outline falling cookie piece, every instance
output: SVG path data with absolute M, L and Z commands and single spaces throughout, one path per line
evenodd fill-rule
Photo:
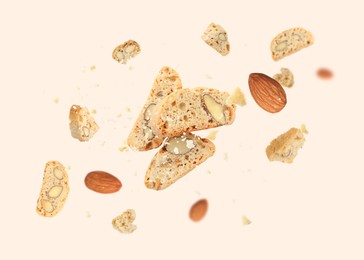
M 293 74 L 289 69 L 285 68 L 281 68 L 281 73 L 278 73 L 273 76 L 273 78 L 277 81 L 283 86 L 288 87 L 292 87 L 294 83 L 294 78 Z
M 136 41 L 132 40 L 129 40 L 120 45 L 115 48 L 112 54 L 113 59 L 120 63 L 125 64 L 126 64 L 128 60 L 134 57 L 139 54 L 141 50 L 139 45 Z
M 226 103 L 230 105 L 231 104 L 235 104 L 241 106 L 247 105 L 246 104 L 246 102 L 245 97 L 243 93 L 239 87 L 236 87 L 229 97 L 228 98 L 226 102 Z
M 159 72 L 155 80 L 154 81 L 153 86 L 147 99 L 135 122 L 127 140 L 127 144 L 132 148 L 139 151 L 146 151 L 155 148 L 159 147 L 163 142 L 164 138 L 156 136 L 152 130 L 150 124 L 150 120 L 154 110 L 157 104 L 163 100 L 164 98 L 178 90 L 182 89 L 182 83 L 180 78 L 177 72 L 172 68 L 165 65 Z
M 215 153 L 215 145 L 207 139 L 188 133 L 178 137 L 174 137 L 167 139 L 163 146 L 156 154 L 153 158 L 149 166 L 145 176 L 145 186 L 150 189 L 159 190 L 165 189 L 190 172 L 199 165 L 205 161 Z
M 134 232 L 137 228 L 137 226 L 133 224 L 134 219 L 135 221 L 136 215 L 136 214 L 134 210 L 132 209 L 128 209 L 120 215 L 116 217 L 112 220 L 112 224 L 114 228 L 120 232 L 125 234 Z
M 52 217 L 58 214 L 63 207 L 66 201 L 69 191 L 68 175 L 63 165 L 57 161 L 48 161 L 45 167 L 42 186 L 39 197 L 37 202 L 36 211 L 39 215 L 46 217 Z
M 282 32 L 275 37 L 271 42 L 270 49 L 272 54 L 272 58 L 277 61 L 300 50 L 309 46 L 314 43 L 314 38 L 311 32 L 307 31 L 306 29 L 300 28 L 292 28 Z
M 292 128 L 274 139 L 266 149 L 266 155 L 270 161 L 280 161 L 284 163 L 292 163 L 297 154 L 299 149 L 303 146 L 305 139 L 303 134 L 301 130 L 296 128 Z
M 219 25 L 212 23 L 211 23 L 201 37 L 203 41 L 204 41 L 223 56 L 226 56 L 230 51 L 230 45 L 226 31 Z
M 251 220 L 245 215 L 244 214 L 241 218 L 243 225 L 247 225 L 251 224 Z
M 77 139 L 82 142 L 90 140 L 98 130 L 100 128 L 99 127 L 92 116 L 90 114 L 87 108 L 86 107 L 82 107 L 78 105 L 72 105 L 70 109 L 69 115 L 69 119 L 70 121 L 69 125 L 71 132 L 72 137 L 76 138 Z

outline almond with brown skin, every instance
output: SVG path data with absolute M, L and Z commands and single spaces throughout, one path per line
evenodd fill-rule
M 112 175 L 112 174 L 102 171 L 93 171 L 89 173 L 88 173 L 84 181 L 87 188 L 96 192 L 105 194 L 114 193 L 118 191 L 119 191 L 122 186 L 122 184 L 119 179 Z
M 189 215 L 191 220 L 196 222 L 202 220 L 206 214 L 207 212 L 208 207 L 208 203 L 206 199 L 202 199 L 193 204 L 190 210 Z
M 285 106 L 287 102 L 286 94 L 283 88 L 277 81 L 270 77 L 264 74 L 260 73 L 253 73 L 249 75 L 249 79 L 248 83 L 251 94 L 257 104 L 263 109 L 268 112 L 272 113 L 276 113 L 282 110 Z

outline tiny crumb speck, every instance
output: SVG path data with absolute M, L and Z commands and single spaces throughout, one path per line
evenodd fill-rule
M 130 71 L 132 71 L 134 69 L 133 66 L 129 66 L 128 69 Z
M 59 98 L 54 98 L 53 101 L 54 103 L 58 104 L 59 102 Z
M 129 114 L 131 112 L 131 108 L 130 107 L 126 107 L 126 110 Z
M 92 114 L 96 114 L 97 112 L 94 108 L 91 112 Z
M 117 118 L 121 118 L 122 116 L 122 114 L 120 112 L 117 116 Z
M 91 213 L 88 211 L 86 211 L 86 218 L 91 218 Z
M 300 130 L 303 132 L 301 133 L 308 134 L 309 133 L 305 125 L 306 124 L 302 124 L 300 127 Z
M 91 67 L 90 65 L 90 70 L 93 71 L 96 69 L 96 66 L 92 65 Z
M 216 136 L 218 132 L 218 130 L 211 130 L 207 136 L 207 138 L 211 140 L 215 140 L 216 138 Z
M 247 216 L 243 215 L 241 218 L 243 225 L 247 225 L 251 224 L 251 220 L 250 219 L 249 220 Z
M 119 146 L 119 151 L 122 152 L 128 151 L 128 146 L 124 145 L 120 147 Z
M 227 161 L 228 159 L 228 153 L 226 151 L 224 154 L 224 160 Z
M 207 174 L 211 174 L 212 173 L 210 169 L 209 171 L 208 169 Z
M 211 76 L 207 74 L 205 75 L 207 79 L 212 79 L 212 76 Z

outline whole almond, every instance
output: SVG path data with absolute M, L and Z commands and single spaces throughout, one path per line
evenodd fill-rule
M 202 199 L 193 204 L 190 210 L 189 215 L 191 220 L 196 222 L 201 220 L 202 219 L 203 219 L 207 212 L 208 207 L 208 203 L 206 199 Z
M 120 180 L 111 174 L 103 171 L 93 171 L 89 173 L 88 173 L 84 181 L 87 188 L 96 192 L 105 194 L 118 192 L 122 186 Z
M 270 77 L 264 74 L 260 73 L 251 73 L 249 77 L 248 83 L 251 94 L 257 104 L 263 109 L 268 112 L 272 113 L 276 113 L 282 110 L 285 106 L 287 102 L 286 94 L 283 88 L 277 81 Z

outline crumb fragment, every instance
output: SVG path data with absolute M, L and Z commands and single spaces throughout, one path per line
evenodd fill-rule
M 88 211 L 87 210 L 85 216 L 86 214 L 86 218 L 91 218 L 91 213 Z
M 58 104 L 59 102 L 59 98 L 54 98 L 53 101 L 54 103 Z
M 273 78 L 277 81 L 283 86 L 288 87 L 292 87 L 294 83 L 294 77 L 292 72 L 287 68 L 281 68 L 281 73 L 278 73 L 273 76 Z
M 132 224 L 136 217 L 136 213 L 135 212 L 133 209 L 128 209 L 120 215 L 116 217 L 112 220 L 112 224 L 114 228 L 120 232 L 125 234 L 134 232 L 137 228 L 137 226 L 133 224 Z
M 126 107 L 126 110 L 129 114 L 131 112 L 131 108 L 130 107 Z
M 124 152 L 124 151 L 128 151 L 128 146 L 124 145 L 120 147 L 119 146 L 119 151 Z
M 96 114 L 97 113 L 96 109 L 94 109 L 90 112 L 93 114 Z
M 215 140 L 216 138 L 216 136 L 218 132 L 218 130 L 211 130 L 207 136 L 207 138 L 211 140 Z
M 248 218 L 246 215 L 243 215 L 241 218 L 243 225 L 247 225 L 251 224 L 251 220 L 249 219 Z
M 227 161 L 228 159 L 228 153 L 226 151 L 224 154 L 224 160 Z
M 309 133 L 305 125 L 306 124 L 302 124 L 300 127 L 300 128 L 302 132 L 302 133 L 307 134 Z
M 282 134 L 270 142 L 266 149 L 266 155 L 270 161 L 279 161 L 285 163 L 292 163 L 298 152 L 303 146 L 305 139 L 303 134 L 301 130 L 296 128 L 291 128 L 286 132 Z
M 92 65 L 91 67 L 90 65 L 90 70 L 92 71 L 96 69 L 96 66 Z
M 243 93 L 239 87 L 236 87 L 233 91 L 231 95 L 228 98 L 226 102 L 229 105 L 234 104 L 238 104 L 236 105 L 242 106 L 246 105 L 246 102 L 245 97 Z
M 121 118 L 122 116 L 122 114 L 120 112 L 117 116 L 117 118 Z

